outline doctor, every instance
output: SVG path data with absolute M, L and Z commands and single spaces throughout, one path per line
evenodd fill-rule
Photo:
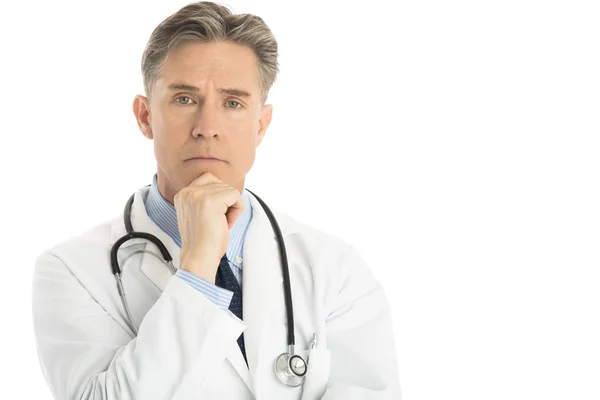
M 137 95 L 132 108 L 142 134 L 153 141 L 158 170 L 150 185 L 137 190 L 124 214 L 42 252 L 36 260 L 33 288 L 33 316 L 39 358 L 46 381 L 56 399 L 139 400 L 165 399 L 366 400 L 401 399 L 390 312 L 386 295 L 355 248 L 347 242 L 294 220 L 289 216 L 273 210 L 286 247 L 293 304 L 295 354 L 307 362 L 305 371 L 298 365 L 300 377 L 276 375 L 275 360 L 289 349 L 285 282 L 277 237 L 263 205 L 243 185 L 272 117 L 272 106 L 264 103 L 278 71 L 277 42 L 264 22 L 257 16 L 232 14 L 227 8 L 211 3 L 190 3 L 158 25 L 150 37 L 141 62 L 146 96 Z M 126 302 L 122 298 L 111 269 L 111 247 L 127 233 L 127 217 L 134 231 L 155 235 L 172 257 L 172 271 L 154 242 L 138 237 L 124 242 L 115 254 Z

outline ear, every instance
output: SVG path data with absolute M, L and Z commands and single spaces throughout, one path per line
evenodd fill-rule
M 137 121 L 139 128 L 143 135 L 149 139 L 153 139 L 153 135 L 152 130 L 150 124 L 150 108 L 149 99 L 146 97 L 141 95 L 137 95 L 134 100 L 133 105 L 133 111 Z
M 262 106 L 261 115 L 259 119 L 259 129 L 256 136 L 256 144 L 255 142 L 256 148 L 261 143 L 263 139 L 267 129 L 270 124 L 272 117 L 272 104 L 266 104 Z

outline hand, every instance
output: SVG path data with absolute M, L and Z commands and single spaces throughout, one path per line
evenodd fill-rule
M 206 172 L 178 192 L 174 197 L 174 204 L 177 212 L 178 226 L 182 242 L 180 257 L 180 264 L 181 268 L 214 283 L 217 270 L 221 259 L 227 250 L 229 229 L 232 227 L 244 208 L 244 204 L 239 191 L 220 180 L 212 173 Z

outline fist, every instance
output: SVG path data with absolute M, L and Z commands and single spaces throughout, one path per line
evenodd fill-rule
M 178 220 L 178 226 L 182 242 L 180 257 L 180 264 L 181 268 L 214 283 L 216 272 L 222 257 L 225 253 L 227 248 L 229 231 L 243 210 L 244 204 L 241 198 L 241 193 L 236 189 L 221 181 L 213 173 L 206 172 L 182 189 L 173 197 Z

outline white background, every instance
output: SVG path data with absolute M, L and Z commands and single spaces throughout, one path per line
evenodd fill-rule
M 261 15 L 279 41 L 281 72 L 268 100 L 274 105 L 274 118 L 245 185 L 260 194 L 272 207 L 355 244 L 386 289 L 393 312 L 404 400 L 473 399 L 600 399 L 600 126 L 600 14 L 594 1 L 366 1 L 285 2 L 284 1 L 228 1 L 235 11 Z M 48 247 L 119 214 L 127 198 L 136 189 L 149 183 L 155 168 L 151 142 L 140 134 L 131 111 L 132 98 L 143 90 L 139 62 L 152 28 L 187 2 L 146 0 L 109 2 L 3 2 L 0 10 L 1 84 L 0 98 L 2 241 L 0 398 L 50 399 L 36 356 L 31 314 L 31 280 L 34 258 Z

